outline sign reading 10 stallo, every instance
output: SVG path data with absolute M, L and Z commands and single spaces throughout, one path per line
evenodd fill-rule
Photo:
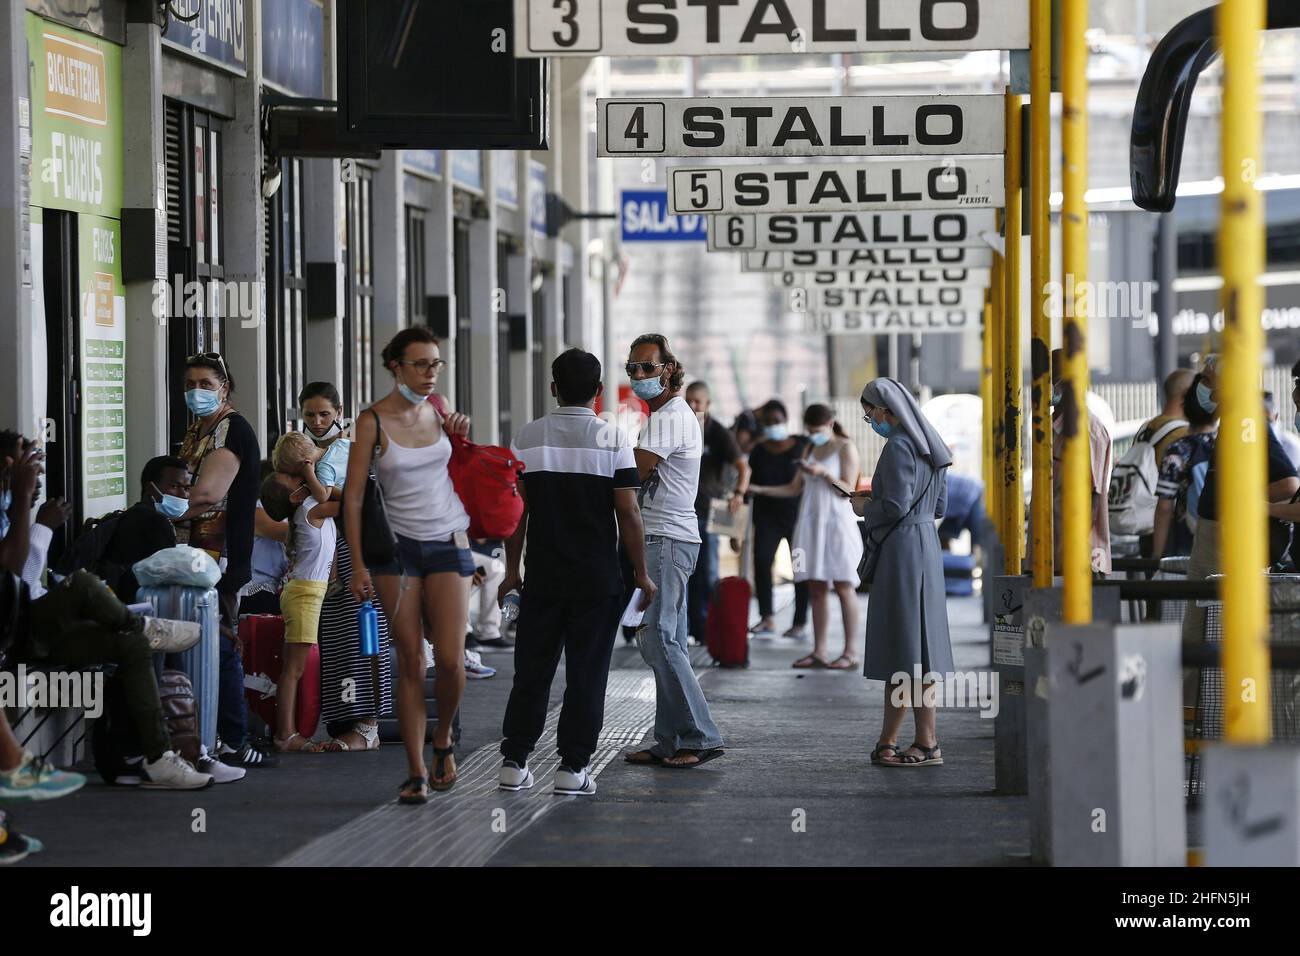
M 860 312 L 807 313 L 799 317 L 804 333 L 837 335 L 844 334 L 925 333 L 957 333 L 981 328 L 982 312 L 957 309 L 880 309 Z
M 673 157 L 797 157 L 1003 154 L 1005 147 L 1005 99 L 999 95 L 895 95 L 794 98 L 755 98 L 599 99 L 597 105 L 599 157 L 646 155 Z
M 679 56 L 820 53 L 860 53 L 1024 49 L 1029 47 L 1029 0 L 515 0 L 516 56 Z

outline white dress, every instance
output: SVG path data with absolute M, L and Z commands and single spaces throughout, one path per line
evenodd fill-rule
M 826 479 L 805 474 L 801 504 L 792 541 L 792 561 L 795 581 L 815 580 L 831 582 L 848 581 L 856 588 L 859 583 L 857 569 L 863 555 L 863 543 L 858 519 L 849 500 L 835 491 Z M 823 467 L 831 478 L 842 479 L 839 453 L 838 449 L 824 460 L 814 452 L 811 461 Z

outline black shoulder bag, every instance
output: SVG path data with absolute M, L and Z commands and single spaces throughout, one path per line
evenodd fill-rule
M 382 491 L 377 475 L 377 460 L 381 450 L 380 429 L 380 418 L 373 409 L 368 409 L 375 419 L 376 427 L 375 443 L 371 455 L 361 511 L 361 529 L 362 559 L 367 568 L 377 567 L 390 564 L 397 558 L 397 541 L 388 519 Z
M 864 553 L 858 568 L 858 574 L 861 584 L 869 587 L 873 581 L 884 544 L 905 520 L 913 514 L 927 495 L 939 470 L 932 468 L 932 473 L 925 489 L 905 514 L 892 524 L 879 541 L 873 541 L 870 531 L 863 529 Z

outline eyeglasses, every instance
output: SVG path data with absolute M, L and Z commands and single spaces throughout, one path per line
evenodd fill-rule
M 215 363 L 218 367 L 218 371 L 223 381 L 228 381 L 229 377 L 226 365 L 221 355 L 216 352 L 202 352 L 188 357 L 186 361 L 187 365 L 193 365 L 197 363 Z
M 665 363 L 635 362 L 630 362 L 625 367 L 626 374 L 631 378 L 639 370 L 648 376 L 653 374 L 656 369 L 663 368 Z
M 431 369 L 436 371 L 449 364 L 444 360 L 438 359 L 433 361 L 425 360 L 419 360 L 411 362 L 405 361 L 400 361 L 399 364 L 415 368 L 421 374 L 426 373 Z

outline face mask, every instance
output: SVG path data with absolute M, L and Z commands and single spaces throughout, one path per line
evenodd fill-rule
M 1050 400 L 1052 407 L 1059 407 L 1062 402 L 1062 393 L 1058 390 L 1053 390 Z
M 788 428 L 786 424 L 777 424 L 768 426 L 764 429 L 764 434 L 767 440 L 779 442 L 785 440 L 788 436 Z
M 1294 424 L 1297 431 L 1300 432 L 1300 411 L 1297 411 L 1296 416 L 1295 414 Z
M 216 411 L 222 403 L 218 391 L 196 388 L 185 391 L 185 401 L 188 408 L 196 416 L 205 417 Z
M 877 422 L 873 420 L 871 426 L 874 432 L 884 438 L 889 438 L 893 432 L 893 426 L 887 422 Z
M 415 392 L 403 383 L 399 381 L 397 384 L 399 393 L 411 403 L 417 405 L 428 400 L 428 396 Z
M 156 485 L 151 483 L 154 490 L 162 496 L 162 500 L 154 503 L 155 509 L 171 520 L 175 520 L 189 510 L 189 502 L 185 499 L 163 493 Z
M 830 441 L 830 434 L 823 432 L 815 432 L 810 435 L 810 440 L 813 445 L 819 447 L 824 445 Z
M 655 379 L 632 380 L 631 385 L 633 391 L 637 397 L 645 401 L 649 401 L 658 397 L 666 390 L 660 378 Z
M 1198 382 L 1196 389 L 1196 393 L 1197 399 L 1203 410 L 1212 414 L 1217 410 L 1217 402 L 1212 401 L 1212 390 L 1203 382 Z
M 323 435 L 318 437 L 308 429 L 307 434 L 317 447 L 324 447 L 333 441 L 334 437 L 342 432 L 341 424 L 336 420 L 330 426 Z

